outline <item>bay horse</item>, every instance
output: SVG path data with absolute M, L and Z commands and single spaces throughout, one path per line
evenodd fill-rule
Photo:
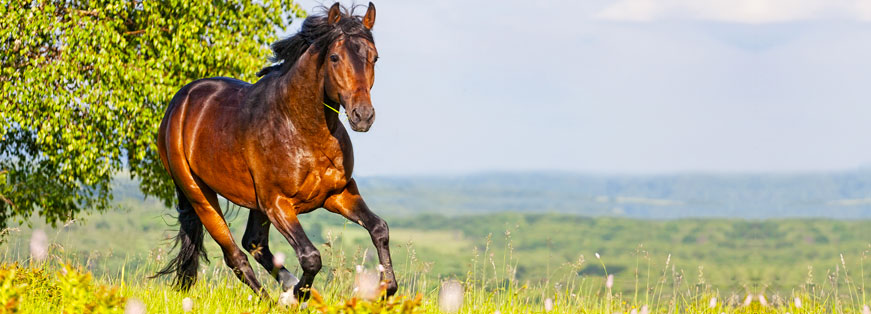
M 368 131 L 376 116 L 369 96 L 374 80 L 374 65 L 378 57 L 371 31 L 375 20 L 375 6 L 370 2 L 365 15 L 359 16 L 336 3 L 323 13 L 306 18 L 300 30 L 293 36 L 273 43 L 273 62 L 282 62 L 259 71 L 261 78 L 254 84 L 223 77 L 200 79 L 181 88 L 171 100 L 158 130 L 158 149 L 162 163 L 176 185 L 180 228 L 176 240 L 180 252 L 156 275 L 175 275 L 173 286 L 187 291 L 196 280 L 199 260 L 206 258 L 203 246 L 203 227 L 220 246 L 226 263 L 238 278 L 266 300 L 271 300 L 257 279 L 247 257 L 236 244 L 219 206 L 218 195 L 251 211 L 241 245 L 280 283 L 283 292 L 293 288 L 294 295 L 301 301 L 309 298 L 311 286 L 322 265 L 320 253 L 306 235 L 297 217 L 321 207 L 343 216 L 368 230 L 383 268 L 382 281 L 387 296 L 393 295 L 397 289 L 389 249 L 388 227 L 385 221 L 372 212 L 365 203 L 352 176 L 353 154 L 350 138 L 334 108 L 344 107 L 351 129 L 360 132 Z M 303 273 L 298 281 L 283 265 L 275 265 L 268 244 L 269 225 L 274 225 L 295 250 Z

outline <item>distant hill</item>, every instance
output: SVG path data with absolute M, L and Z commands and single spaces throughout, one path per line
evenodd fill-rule
M 408 216 L 420 214 L 440 214 L 448 216 L 506 211 L 567 213 L 590 216 L 614 216 L 649 219 L 667 219 L 693 217 L 723 217 L 756 219 L 794 217 L 820 217 L 844 219 L 871 218 L 871 169 L 845 172 L 793 174 L 694 174 L 633 176 L 629 175 L 593 175 L 545 172 L 513 173 L 486 173 L 463 176 L 368 177 L 357 178 L 361 190 L 369 205 L 378 213 L 389 216 Z M 116 199 L 142 199 L 134 182 L 122 179 L 117 182 Z
M 797 217 L 821 217 L 845 219 L 871 218 L 871 171 L 862 170 L 849 172 L 794 174 L 695 174 L 634 176 L 543 173 L 489 173 L 455 177 L 372 177 L 358 179 L 361 191 L 369 204 L 378 211 L 395 215 L 410 215 L 422 212 L 452 215 L 502 211 L 571 213 L 594 216 L 618 216 L 651 219 L 664 219 L 693 217 L 770 218 Z

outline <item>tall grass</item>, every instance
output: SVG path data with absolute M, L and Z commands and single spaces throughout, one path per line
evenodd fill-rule
M 868 250 L 859 257 L 859 282 L 855 282 L 846 256 L 840 256 L 840 263 L 818 276 L 816 270 L 809 268 L 806 281 L 786 295 L 765 292 L 765 287 L 745 287 L 745 291 L 721 291 L 707 282 L 704 272 L 716 271 L 699 267 L 695 280 L 686 279 L 683 265 L 676 265 L 669 255 L 658 258 L 642 246 L 637 246 L 635 268 L 631 277 L 612 277 L 613 286 L 608 283 L 608 256 L 596 254 L 594 262 L 581 254 L 574 262 L 548 266 L 548 280 L 534 282 L 517 280 L 519 268 L 509 230 L 504 233 L 504 248 L 494 249 L 491 234 L 480 247 L 474 247 L 473 259 L 467 261 L 467 273 L 456 278 L 431 272 L 432 261 L 418 261 L 413 242 L 402 245 L 410 257 L 396 269 L 400 288 L 399 296 L 389 301 L 368 302 L 354 297 L 354 278 L 358 266 L 374 269 L 377 264 L 370 251 L 363 249 L 349 251 L 345 245 L 340 245 L 341 235 L 328 234 L 328 244 L 322 247 L 324 268 L 314 284 L 323 300 L 285 308 L 259 299 L 231 273 L 220 259 L 200 269 L 200 279 L 189 292 L 171 290 L 166 279 L 147 279 L 166 261 L 168 253 L 159 248 L 148 253 L 144 263 L 126 264 L 117 269 L 98 269 L 102 255 L 83 256 L 68 254 L 64 247 L 54 244 L 49 247 L 46 260 L 37 261 L 27 252 L 14 251 L 8 246 L 4 246 L 0 273 L 0 312 L 38 313 L 57 312 L 123 312 L 125 303 L 142 302 L 148 313 L 183 313 L 183 299 L 190 298 L 195 313 L 394 312 L 441 313 L 439 293 L 446 281 L 458 281 L 462 286 L 460 313 L 747 313 L 862 313 L 867 301 L 863 266 Z M 279 293 L 277 283 L 258 265 L 254 265 L 258 277 L 276 300 Z M 582 271 L 590 262 L 600 266 L 604 275 L 585 275 Z M 103 274 L 91 280 L 90 271 Z

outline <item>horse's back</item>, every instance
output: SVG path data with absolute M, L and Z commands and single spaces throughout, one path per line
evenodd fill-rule
M 244 126 L 248 124 L 244 98 L 252 84 L 240 80 L 223 77 L 216 77 L 197 80 L 182 87 L 170 102 L 158 133 L 158 147 L 165 167 L 175 178 L 180 171 L 187 171 L 219 193 L 238 204 L 245 206 L 253 206 L 253 182 L 248 171 L 246 162 L 239 153 L 244 139 Z M 228 187 L 220 181 L 234 181 L 238 184 Z
M 184 109 L 197 109 L 196 106 L 204 103 L 198 99 L 210 97 L 231 96 L 233 93 L 242 94 L 253 84 L 236 79 L 227 77 L 213 77 L 196 80 L 183 86 L 172 98 L 166 110 L 164 118 L 162 122 L 161 129 L 165 127 L 167 120 L 170 115 L 181 107 Z M 238 95 L 241 103 L 242 95 Z M 232 99 L 237 97 L 228 97 Z
M 232 96 L 233 93 L 242 93 L 238 96 L 243 96 L 245 91 L 253 84 L 236 79 L 227 77 L 211 77 L 197 80 L 190 83 L 181 88 L 173 98 L 167 111 L 172 110 L 172 106 L 177 102 L 177 98 L 182 98 L 190 100 L 205 97 L 209 97 Z M 193 100 L 193 104 L 202 103 Z
M 204 103 L 201 99 L 218 97 L 223 98 L 229 93 L 238 93 L 250 87 L 251 84 L 237 79 L 222 77 L 211 77 L 197 80 L 187 84 L 180 88 L 169 102 L 160 126 L 158 132 L 158 147 L 161 152 L 161 156 L 165 164 L 166 157 L 163 151 L 168 129 L 182 126 L 172 124 L 184 123 L 184 117 L 190 111 L 196 111 L 203 108 Z M 175 115 L 183 116 L 174 123 L 172 117 Z M 240 102 L 242 97 L 239 97 Z

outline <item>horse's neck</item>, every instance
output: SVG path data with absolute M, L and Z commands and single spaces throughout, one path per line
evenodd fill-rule
M 297 131 L 307 138 L 315 138 L 331 134 L 338 122 L 338 115 L 334 113 L 325 111 L 324 100 L 324 77 L 312 55 L 305 53 L 292 68 L 278 78 L 279 102 L 275 104 L 286 116 Z

